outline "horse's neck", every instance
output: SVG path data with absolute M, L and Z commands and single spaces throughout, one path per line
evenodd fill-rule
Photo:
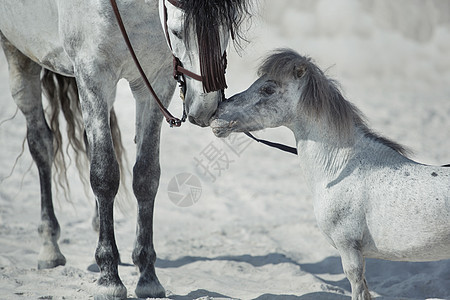
M 119 11 L 134 51 L 148 78 L 152 80 L 157 77 L 162 67 L 166 69 L 171 65 L 171 56 L 160 21 L 158 5 L 158 1 L 116 0 L 119 7 Z M 123 48 L 115 52 L 113 60 L 121 63 L 121 76 L 132 82 L 141 78 L 127 48 Z M 113 16 L 107 21 L 111 23 L 115 35 L 108 38 L 107 42 L 110 43 L 109 49 L 117 49 L 115 44 L 124 45 L 122 35 L 118 29 L 118 25 L 116 17 Z M 108 1 L 106 1 L 104 10 L 110 10 Z

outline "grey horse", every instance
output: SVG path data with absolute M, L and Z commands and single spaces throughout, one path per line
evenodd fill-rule
M 108 0 L 86 1 L 47 0 L 39 1 L 17 0 L 0 0 L 0 40 L 8 63 L 12 98 L 26 118 L 28 146 L 39 171 L 41 191 L 41 223 L 38 230 L 43 243 L 38 258 L 38 268 L 52 268 L 67 263 L 58 246 L 60 228 L 53 209 L 52 182 L 52 164 L 63 170 L 65 166 L 56 164 L 56 158 L 63 152 L 58 124 L 58 111 L 62 110 L 68 122 L 69 136 L 76 152 L 87 152 L 90 165 L 90 184 L 98 206 L 99 239 L 95 256 L 100 272 L 96 294 L 111 298 L 126 298 L 127 290 L 119 276 L 118 269 L 119 255 L 114 234 L 113 207 L 120 180 L 120 149 L 117 145 L 118 129 L 113 109 L 117 83 L 122 77 L 128 81 L 136 103 L 136 159 L 133 171 L 133 191 L 138 203 L 137 235 L 132 260 L 141 272 L 135 293 L 139 297 L 163 297 L 165 292 L 156 275 L 154 265 L 156 258 L 153 242 L 153 210 L 160 177 L 159 151 L 162 116 L 131 56 L 118 25 L 112 5 L 115 1 L 135 52 L 149 81 L 164 105 L 168 105 L 175 89 L 173 61 L 177 62 L 176 75 L 183 83 L 183 91 L 187 117 L 193 124 L 207 126 L 218 104 L 224 98 L 226 57 L 225 50 L 231 37 L 240 37 L 239 25 L 248 12 L 246 0 Z M 48 83 L 51 106 L 57 105 L 48 125 L 41 97 L 42 83 Z M 190 71 L 186 76 L 178 74 L 181 67 Z

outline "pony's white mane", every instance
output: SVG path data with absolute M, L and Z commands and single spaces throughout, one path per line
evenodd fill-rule
M 355 129 L 360 129 L 365 136 L 383 144 L 404 155 L 409 152 L 402 146 L 373 132 L 367 125 L 364 116 L 360 110 L 351 103 L 345 99 L 339 89 L 337 82 L 327 77 L 312 61 L 309 57 L 302 56 L 290 49 L 277 49 L 264 60 L 258 71 L 258 76 L 268 75 L 275 80 L 281 82 L 288 80 L 297 79 L 302 88 L 300 99 L 302 106 L 303 112 L 315 119 L 325 120 L 330 130 L 342 140 L 350 141 L 353 138 Z

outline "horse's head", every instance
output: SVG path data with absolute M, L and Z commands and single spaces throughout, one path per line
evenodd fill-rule
M 169 46 L 179 65 L 177 74 L 185 83 L 186 88 L 185 93 L 186 112 L 191 123 L 202 126 L 208 126 L 212 115 L 216 110 L 219 103 L 224 97 L 224 90 L 227 86 L 225 78 L 226 60 L 226 50 L 230 37 L 234 37 L 242 20 L 242 15 L 247 12 L 245 0 L 160 0 L 160 14 L 163 27 L 165 31 Z

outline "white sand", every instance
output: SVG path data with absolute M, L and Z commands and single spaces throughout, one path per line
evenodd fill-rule
M 157 273 L 170 299 L 221 299 L 350 299 L 350 286 L 343 273 L 337 251 L 326 242 L 316 226 L 310 194 L 305 185 L 295 157 L 253 142 L 238 156 L 208 129 L 186 124 L 175 130 L 163 125 L 161 152 L 162 175 L 156 203 L 154 244 L 158 255 Z M 261 18 L 255 19 L 249 37 L 251 41 L 240 57 L 230 50 L 227 95 L 231 95 L 248 87 L 256 77 L 255 73 L 260 57 L 275 47 L 290 47 L 310 56 L 331 76 L 341 83 L 345 96 L 364 112 L 375 130 L 414 150 L 413 159 L 428 164 L 450 164 L 450 6 L 447 1 L 396 1 L 270 0 L 260 6 Z M 94 208 L 92 198 L 86 198 L 73 166 L 69 171 L 71 182 L 71 204 L 59 194 L 55 207 L 62 228 L 60 246 L 67 259 L 67 266 L 41 271 L 36 268 L 40 243 L 37 231 L 40 215 L 40 200 L 38 176 L 27 147 L 11 176 L 7 178 L 21 149 L 25 131 L 24 119 L 19 112 L 15 119 L 0 125 L 0 299 L 89 299 L 99 275 L 88 271 L 96 245 L 96 234 L 91 230 L 90 219 Z M 426 263 L 414 263 L 368 260 L 366 274 L 370 290 L 377 299 L 450 299 L 450 260 Z M 186 208 L 176 206 L 168 199 L 167 186 L 172 177 L 183 172 L 195 174 L 201 179 L 202 193 L 198 203 Z M 116 108 L 130 162 L 134 157 L 134 104 L 126 82 L 120 82 Z M 118 211 L 116 215 L 116 237 L 123 262 L 130 264 L 135 228 L 135 208 L 129 208 L 126 214 Z M 0 121 L 11 117 L 16 109 L 9 93 L 6 63 L 2 53 L 0 59 Z M 205 159 L 204 150 L 218 148 L 223 155 L 221 165 L 225 169 L 220 174 L 211 166 L 215 182 L 196 165 L 196 159 Z M 132 299 L 138 278 L 138 269 L 130 265 L 120 267 L 120 275 Z M 261 131 L 258 136 L 294 145 L 293 136 L 287 129 L 279 129 Z M 170 109 L 178 114 L 181 110 L 180 100 L 175 96 Z M 239 134 L 237 142 L 248 142 Z

